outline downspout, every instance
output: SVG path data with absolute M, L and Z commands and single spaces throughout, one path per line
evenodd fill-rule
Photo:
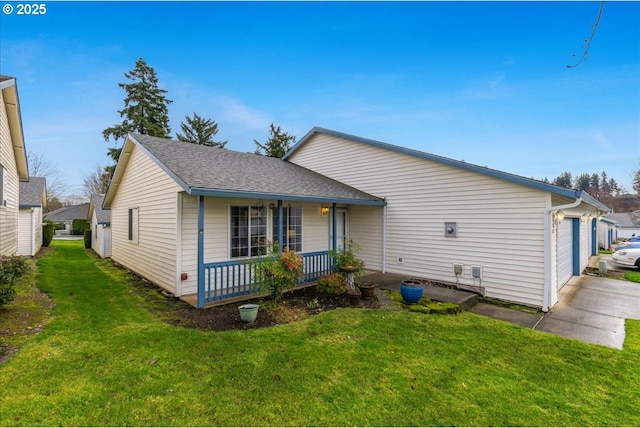
M 381 269 L 383 274 L 386 273 L 386 252 L 387 230 L 387 206 L 386 203 L 383 207 L 383 227 L 382 234 L 383 232 L 382 239 L 382 269 Z
M 544 211 L 544 278 L 543 299 L 542 312 L 548 312 L 549 308 L 549 301 L 551 285 L 551 226 L 551 214 L 560 210 L 565 209 L 573 208 L 580 205 L 582 202 L 582 197 L 578 197 L 575 201 L 569 204 L 549 207 Z

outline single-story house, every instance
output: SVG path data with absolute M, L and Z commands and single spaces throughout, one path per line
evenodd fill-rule
M 350 239 L 358 243 L 367 269 L 455 283 L 491 297 L 547 309 L 557 302 L 559 289 L 587 266 L 589 257 L 597 252 L 597 218 L 610 210 L 584 191 L 568 189 L 496 170 L 322 128 L 313 128 L 281 160 L 135 134 L 128 135 L 103 205 L 112 211 L 112 259 L 201 308 L 210 302 L 239 298 L 255 291 L 251 283 L 251 258 L 262 254 L 268 241 L 276 241 L 303 254 L 307 281 L 331 269 L 327 252 Z
M 635 233 L 635 236 L 640 236 L 640 211 L 636 211 L 629 213 L 611 213 L 606 217 L 619 225 L 617 232 L 617 238 L 631 238 Z
M 39 251 L 42 246 L 43 236 L 43 213 L 47 206 L 46 181 L 45 177 L 30 177 L 28 182 L 20 182 L 20 193 L 18 229 L 18 248 L 17 255 L 22 255 L 33 256 Z
M 111 229 L 110 210 L 103 209 L 104 195 L 94 194 L 91 197 L 89 206 L 88 219 L 91 229 L 91 247 L 100 257 L 105 258 L 111 257 Z
M 28 181 L 29 177 L 27 160 L 16 79 L 10 76 L 0 75 L 0 256 L 8 256 L 16 254 L 18 250 L 19 182 Z
M 57 223 L 58 226 L 55 232 L 55 235 L 69 235 L 73 233 L 72 227 L 73 225 L 73 220 L 82 219 L 86 220 L 88 218 L 89 210 L 89 203 L 85 203 L 78 205 L 63 207 L 45 214 L 45 219 Z

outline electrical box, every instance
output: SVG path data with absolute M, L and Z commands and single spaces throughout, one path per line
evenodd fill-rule
M 471 270 L 472 272 L 472 277 L 477 279 L 481 279 L 482 277 L 482 267 L 478 266 L 472 266 Z
M 403 264 L 404 262 L 404 257 L 400 256 L 398 256 L 397 259 L 397 263 L 399 264 Z
M 457 263 L 453 265 L 454 273 L 454 275 L 458 276 L 462 276 L 463 274 L 463 265 L 461 264 L 457 264 Z
M 445 237 L 457 237 L 457 223 L 455 222 L 445 222 L 444 224 L 445 228 L 444 233 L 445 231 Z

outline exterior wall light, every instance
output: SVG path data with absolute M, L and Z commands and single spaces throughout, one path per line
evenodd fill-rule
M 328 215 L 329 211 L 329 207 L 323 206 L 325 207 L 321 207 L 321 215 L 322 217 L 326 217 Z
M 554 221 L 557 223 L 559 223 L 563 221 L 565 217 L 565 215 L 563 211 L 559 210 L 554 213 Z

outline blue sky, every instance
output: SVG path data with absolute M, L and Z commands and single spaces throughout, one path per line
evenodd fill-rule
M 600 2 L 55 2 L 47 2 L 44 16 L 17 15 L 18 2 L 2 2 L 14 6 L 12 14 L 0 13 L 0 73 L 17 77 L 27 150 L 47 155 L 57 165 L 68 194 L 81 192 L 82 176 L 111 162 L 105 152 L 116 143 L 103 141 L 102 130 L 119 122 L 125 93 L 118 85 L 140 56 L 156 70 L 160 87 L 168 91 L 171 133 L 178 131 L 185 116 L 195 112 L 219 123 L 218 139 L 229 141 L 227 149 L 254 152 L 254 139 L 265 142 L 271 122 L 301 139 L 314 125 L 416 149 L 528 177 L 552 179 L 566 170 L 575 175 L 605 171 L 629 192 L 633 170 L 640 168 L 640 2 L 607 2 L 586 61 L 573 68 L 598 16 Z

